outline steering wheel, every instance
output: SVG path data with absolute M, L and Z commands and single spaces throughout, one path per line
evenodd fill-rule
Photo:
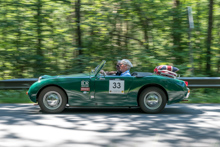
M 103 75 L 106 76 L 107 75 L 105 71 L 103 71 Z
M 105 71 L 103 70 L 102 70 L 99 72 L 105 76 L 107 75 Z

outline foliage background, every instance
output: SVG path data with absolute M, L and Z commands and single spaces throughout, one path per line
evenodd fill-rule
M 141 71 L 152 72 L 155 66 L 164 64 L 176 66 L 180 69 L 179 74 L 184 77 L 189 76 L 220 76 L 220 34 L 219 30 L 220 24 L 220 0 L 132 0 L 33 0 L 0 0 L 0 80 L 16 78 L 35 78 L 47 74 L 51 75 L 70 74 L 88 71 L 95 67 L 103 59 L 107 61 L 106 70 L 115 70 L 115 62 L 119 59 L 125 58 L 131 60 L 134 66 L 132 71 Z M 191 98 L 190 102 L 215 103 L 220 101 L 219 94 L 219 89 L 193 89 L 191 93 Z M 26 90 L 20 90 L 16 91 L 12 90 L 6 91 L 0 90 L 0 103 L 8 102 L 27 102 L 28 98 L 24 94 Z M 192 53 L 189 47 L 189 29 L 187 15 L 187 6 L 191 6 L 193 11 L 194 24 L 195 28 L 192 30 L 191 39 Z
M 131 71 L 153 71 L 155 66 L 163 64 L 174 65 L 180 69 L 179 73 L 183 76 L 220 76 L 220 35 L 219 31 L 220 21 L 220 2 L 219 0 L 212 4 L 213 0 L 190 0 L 110 0 L 18 0 L 0 0 L 0 79 L 23 78 L 28 78 L 37 77 L 44 74 L 54 75 L 63 74 L 70 74 L 88 71 L 103 59 L 107 60 L 106 70 L 115 70 L 115 60 L 126 58 L 132 61 L 135 67 Z M 192 40 L 191 38 L 193 52 L 191 54 L 189 48 L 187 10 L 187 6 L 192 6 L 195 27 L 192 31 Z M 193 56 L 193 66 L 190 61 L 190 56 Z M 211 24 L 211 33 L 209 28 Z

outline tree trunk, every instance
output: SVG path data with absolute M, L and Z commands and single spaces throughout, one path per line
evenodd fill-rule
M 37 21 L 37 39 L 36 52 L 37 56 L 36 63 L 36 72 L 37 76 L 41 74 L 42 74 L 43 70 L 42 66 L 43 64 L 43 58 L 42 43 L 42 2 L 41 0 L 37 0 L 37 13 L 36 17 Z
M 220 74 L 220 57 L 218 57 L 217 66 L 217 74 Z M 220 44 L 220 39 L 219 37 L 218 44 L 219 46 Z M 218 49 L 218 53 L 220 56 L 220 49 Z M 219 28 L 220 27 L 220 23 L 216 26 Z M 220 36 L 220 32 L 218 32 L 218 36 Z
M 126 55 L 130 54 L 129 53 L 129 45 L 128 47 L 129 43 L 129 39 L 126 37 L 125 37 L 125 41 L 124 39 L 125 45 Z M 126 27 L 125 36 L 128 36 L 129 36 L 129 23 L 126 19 L 125 23 Z
M 217 73 L 220 74 L 220 59 L 218 59 L 217 68 Z M 219 50 L 219 55 L 220 53 L 220 48 Z
M 142 13 L 142 9 L 141 11 L 140 6 L 136 5 L 136 10 L 138 13 L 138 14 L 140 21 L 141 26 L 143 30 L 144 35 L 144 39 L 145 45 L 144 45 L 148 51 L 149 47 L 149 39 L 148 35 L 149 23 L 147 16 L 143 16 Z
M 20 8 L 21 6 L 19 2 L 18 0 L 16 3 L 17 19 L 17 28 L 16 32 L 17 32 L 16 38 L 17 36 L 16 42 L 16 46 L 17 52 L 15 52 L 15 56 L 16 64 L 14 65 L 16 68 L 17 69 L 13 71 L 15 71 L 14 76 L 18 78 L 23 78 L 22 73 L 23 75 L 23 70 L 24 68 L 22 63 L 20 59 L 19 58 L 24 55 L 22 55 L 20 49 L 21 43 L 21 28 L 20 30 L 21 24 L 21 20 L 20 16 L 21 14 L 19 10 L 19 6 Z
M 0 66 L 1 70 L 0 75 L 3 80 L 5 77 L 5 72 L 4 72 L 7 68 L 5 63 L 7 60 L 7 56 L 6 58 L 7 52 L 7 48 L 6 44 L 7 40 L 7 27 L 5 27 L 0 26 L 1 27 L 2 27 L 1 30 L 1 39 L 0 37 L 1 42 L 0 43 L 1 43 L 1 47 L 4 48 L 4 51 L 1 51 L 0 54 L 1 63 L 2 65 Z M 2 12 L 3 19 L 2 23 L 3 21 L 6 25 L 8 23 L 7 20 L 7 16 L 6 18 L 7 13 L 7 9 L 6 10 L 7 2 L 6 4 L 5 1 L 0 1 L 1 2 L 1 6 L 0 4 L 1 8 L 2 8 L 6 9 L 3 13 Z
M 196 37 L 198 42 L 195 42 L 195 51 L 198 57 L 198 61 L 197 65 L 198 64 L 197 66 L 200 68 L 196 69 L 196 71 L 197 69 L 200 74 L 203 70 L 204 69 L 202 65 L 203 58 L 202 54 L 203 55 L 202 43 L 201 39 L 198 37 L 200 36 L 202 31 L 201 26 L 200 16 L 199 18 L 200 14 L 201 16 L 201 11 L 202 11 L 200 7 L 201 7 L 200 3 L 202 2 L 198 1 L 196 6 L 197 10 L 196 8 L 197 13 L 196 18 L 197 23 L 194 24 L 197 26 L 194 30 L 196 31 L 194 32 L 197 32 L 195 37 Z
M 76 40 L 78 51 L 78 64 L 80 68 L 80 71 L 78 72 L 83 72 L 82 66 L 82 62 L 81 57 L 82 59 L 81 55 L 83 54 L 82 49 L 82 41 L 81 37 L 82 38 L 81 28 L 80 24 L 81 26 L 80 22 L 81 24 L 81 15 L 80 11 L 81 5 L 81 0 L 76 0 L 75 3 L 75 7 L 76 23 L 77 27 L 76 28 Z
M 181 29 L 181 17 L 179 16 L 181 12 L 180 7 L 181 3 L 180 5 L 180 0 L 174 0 L 173 3 L 173 22 L 172 31 L 173 41 L 174 49 L 173 56 L 176 58 L 175 61 L 176 64 L 180 64 L 183 63 L 183 57 L 178 53 L 182 52 L 181 41 L 182 41 L 181 38 L 182 34 Z
M 208 75 L 211 75 L 211 51 L 212 35 L 213 19 L 213 2 L 214 4 L 213 0 L 210 0 L 209 3 L 209 14 L 208 25 L 208 29 L 207 44 L 206 59 L 206 71 Z
M 81 36 L 81 29 L 80 25 L 81 21 L 80 10 L 81 4 L 81 0 L 76 0 L 75 7 L 76 20 L 77 28 L 76 30 L 77 34 L 76 40 L 78 48 L 81 48 L 82 47 Z M 79 52 L 80 56 L 82 52 L 80 49 Z

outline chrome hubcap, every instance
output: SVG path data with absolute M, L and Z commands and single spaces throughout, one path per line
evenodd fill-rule
M 60 94 L 58 92 L 54 91 L 50 91 L 46 93 L 43 98 L 43 102 L 46 107 L 47 108 L 51 110 L 53 110 L 59 108 L 62 103 L 62 98 Z
M 147 108 L 153 110 L 153 109 L 157 109 L 161 104 L 162 102 L 162 98 L 160 94 L 154 91 L 147 93 L 144 98 L 144 103 Z

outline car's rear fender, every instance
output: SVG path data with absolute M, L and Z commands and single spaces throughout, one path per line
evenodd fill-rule
M 158 84 L 148 84 L 146 85 L 145 85 L 139 89 L 137 97 L 137 103 L 139 106 L 139 97 L 142 91 L 147 88 L 152 87 L 157 87 L 163 90 L 166 95 L 167 99 L 167 103 L 169 99 L 167 91 L 166 92 L 165 88 Z

